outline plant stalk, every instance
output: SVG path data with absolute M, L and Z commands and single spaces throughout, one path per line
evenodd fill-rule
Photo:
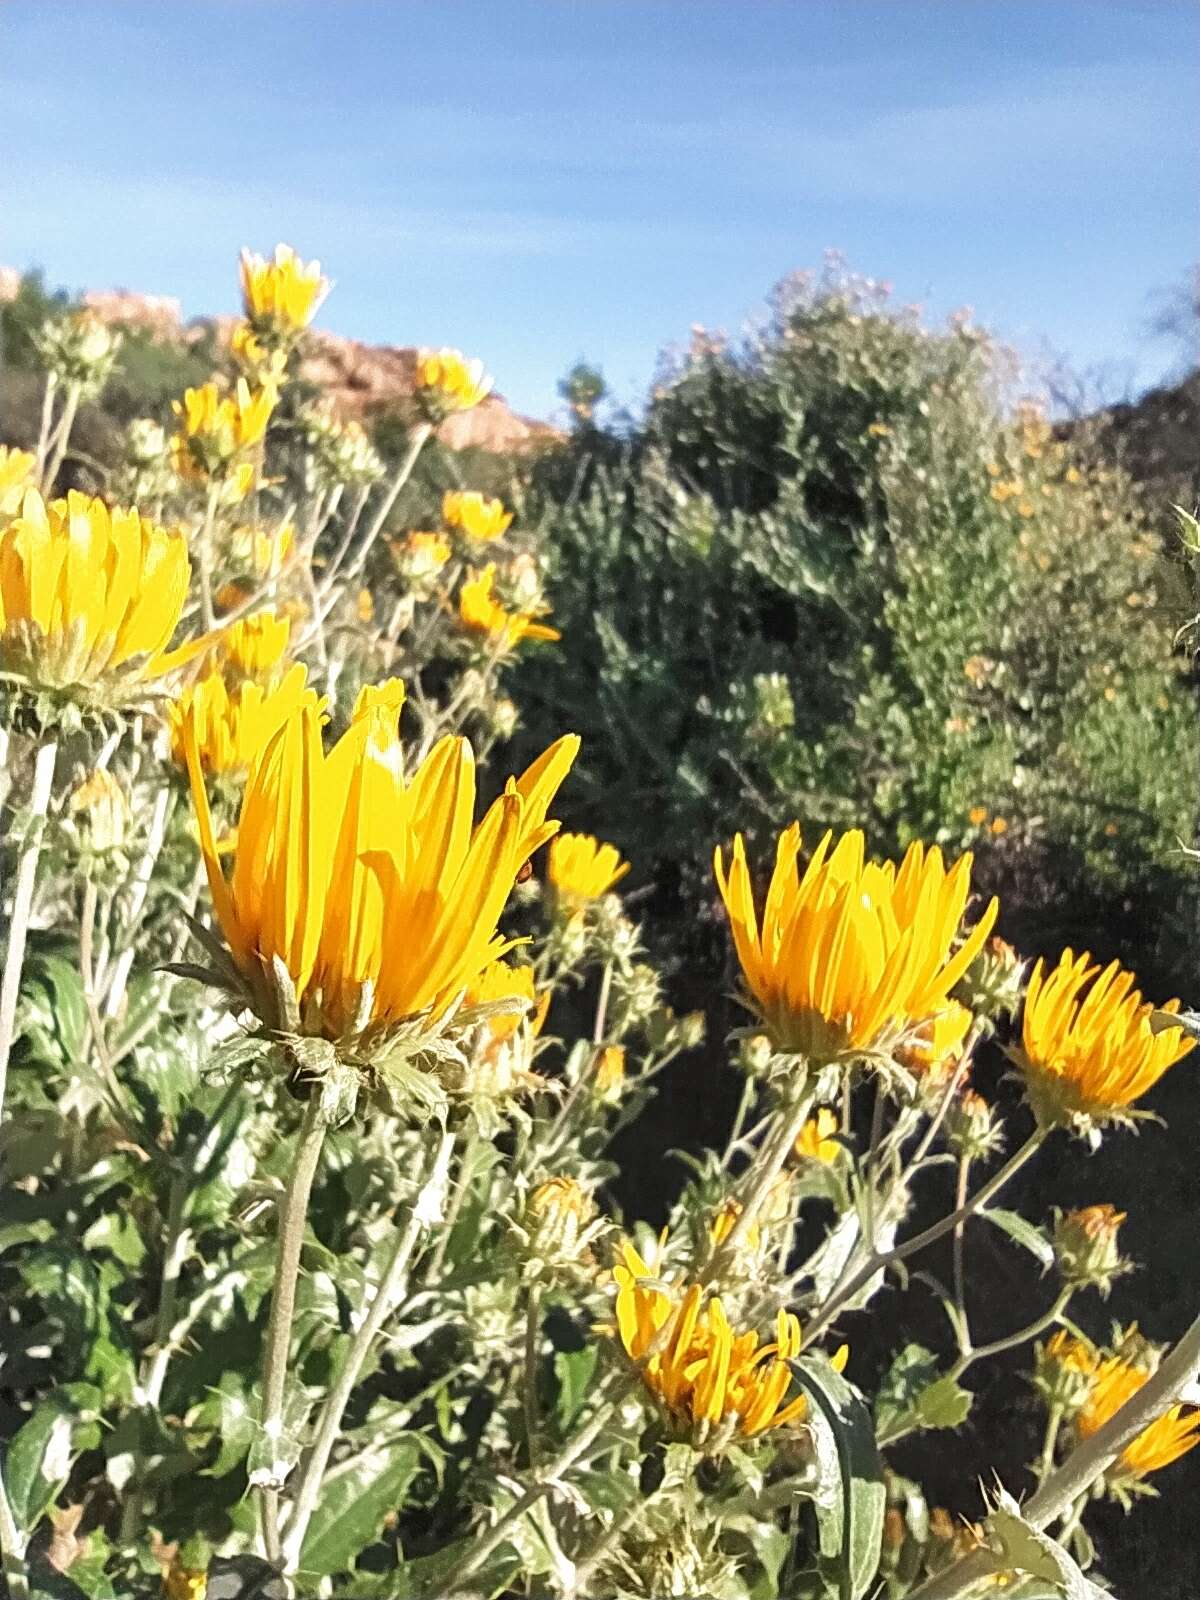
M 16 1014 L 39 857 L 52 793 L 57 747 L 56 740 L 47 739 L 39 746 L 35 759 L 27 827 L 16 867 L 16 876 L 3 972 L 0 982 L 0 1116 L 2 1120 L 8 1067 L 15 1031 Z

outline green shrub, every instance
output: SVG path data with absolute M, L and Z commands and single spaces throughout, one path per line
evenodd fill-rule
M 695 844 L 798 815 L 810 834 L 827 825 L 864 824 L 875 849 L 892 850 L 916 837 L 983 849 L 991 876 L 1008 880 L 1038 862 L 1038 898 L 1089 880 L 1118 895 L 1159 867 L 1193 831 L 1197 749 L 1192 698 L 1162 605 L 1164 559 L 1132 483 L 1084 443 L 1059 441 L 1033 405 L 1010 403 L 1016 376 L 1006 355 L 964 320 L 932 333 L 912 313 L 893 311 L 873 284 L 828 278 L 785 285 L 766 331 L 741 347 L 703 338 L 656 384 L 643 421 L 622 440 L 587 427 L 534 468 L 525 515 L 543 523 L 560 646 L 529 664 L 521 690 L 535 743 L 545 728 L 576 725 L 586 734 L 582 773 L 590 816 L 660 885 L 706 882 L 707 864 Z

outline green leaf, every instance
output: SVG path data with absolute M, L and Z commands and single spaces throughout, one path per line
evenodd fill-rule
M 9 1443 L 5 1458 L 5 1478 L 13 1514 L 20 1530 L 32 1533 L 64 1482 L 80 1446 L 77 1436 L 81 1422 L 88 1422 L 101 1397 L 90 1385 L 68 1384 L 43 1400 Z
M 591 1343 L 576 1351 L 556 1351 L 554 1357 L 554 1370 L 558 1385 L 556 1412 L 560 1428 L 565 1434 L 578 1414 L 586 1398 L 593 1379 L 599 1355 L 599 1344 Z
M 978 1213 L 981 1217 L 992 1222 L 1016 1242 L 1031 1253 L 1046 1267 L 1052 1265 L 1054 1258 L 1053 1249 L 1050 1243 L 1039 1229 L 1017 1213 L 999 1208 L 988 1208 Z
M 914 1409 L 921 1426 L 932 1429 L 953 1429 L 961 1425 L 970 1413 L 973 1396 L 949 1375 L 944 1375 L 924 1389 L 918 1397 Z
M 880 1560 L 886 1500 L 881 1463 L 871 1416 L 857 1391 L 823 1357 L 803 1356 L 788 1363 L 811 1402 L 810 1424 L 822 1472 L 822 1492 L 815 1500 L 822 1563 L 836 1578 L 840 1600 L 860 1600 L 872 1586 Z
M 996 1506 L 989 1520 L 989 1527 L 998 1549 L 995 1559 L 997 1571 L 1011 1570 L 1052 1583 L 1063 1600 L 1111 1600 L 1111 1596 L 1089 1580 L 1066 1550 L 1048 1535 L 1034 1527 L 1022 1517 L 1019 1503 L 1002 1488 L 998 1494 Z
M 365 1453 L 354 1467 L 327 1482 L 304 1540 L 299 1563 L 300 1574 L 307 1579 L 330 1576 L 350 1570 L 360 1552 L 378 1539 L 386 1515 L 398 1509 L 403 1495 L 418 1470 L 422 1453 L 415 1440 L 402 1439 L 388 1452 L 378 1451 Z

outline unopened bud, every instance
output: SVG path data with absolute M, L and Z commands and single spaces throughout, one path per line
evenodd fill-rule
M 506 740 L 512 737 L 519 723 L 519 714 L 517 706 L 511 699 L 503 698 L 494 702 L 490 709 L 490 720 L 492 731 L 499 739 Z
M 129 423 L 126 435 L 126 449 L 129 462 L 139 466 L 149 465 L 164 457 L 168 446 L 167 435 L 161 424 L 150 418 L 137 418 Z
M 1056 1214 L 1053 1240 L 1056 1265 L 1065 1285 L 1081 1287 L 1094 1286 L 1105 1296 L 1109 1292 L 1113 1279 L 1129 1268 L 1121 1256 L 1118 1243 L 1118 1233 L 1126 1215 L 1107 1203 Z
M 657 972 L 646 963 L 637 963 L 630 968 L 622 984 L 622 998 L 625 1015 L 630 1023 L 640 1023 L 649 1019 L 660 1003 L 660 981 Z
M 773 1054 L 773 1050 L 769 1039 L 764 1034 L 756 1034 L 742 1039 L 739 1046 L 738 1057 L 738 1064 L 747 1075 L 754 1077 L 764 1077 L 768 1073 Z
M 603 1046 L 597 1055 L 593 1079 L 593 1087 L 597 1098 L 608 1104 L 614 1104 L 620 1099 L 626 1076 L 626 1053 L 623 1047 L 618 1045 Z
M 678 1035 L 680 1044 L 683 1049 L 696 1049 L 704 1042 L 707 1027 L 705 1014 L 700 1011 L 693 1011 L 686 1014 L 678 1023 Z
M 972 1160 L 981 1159 L 991 1154 L 999 1147 L 1001 1136 L 989 1104 L 973 1089 L 965 1088 L 952 1101 L 946 1116 L 946 1138 L 951 1149 L 961 1157 Z
M 122 850 L 127 838 L 132 820 L 129 805 L 123 789 L 106 769 L 96 769 L 70 796 L 69 807 L 81 848 L 90 854 L 99 856 Z
M 565 1272 L 585 1264 L 590 1245 L 605 1224 L 598 1219 L 594 1201 L 573 1177 L 559 1176 L 545 1181 L 533 1190 L 526 1205 L 524 1231 L 528 1239 L 529 1262 L 535 1271 Z
M 1012 946 L 996 935 L 986 943 L 954 990 L 954 998 L 991 1023 L 1015 1010 L 1020 1001 L 1026 964 Z

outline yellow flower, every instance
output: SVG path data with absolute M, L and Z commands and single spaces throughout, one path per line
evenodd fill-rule
M 972 826 L 977 827 L 981 826 L 987 820 L 988 814 L 987 808 L 983 806 L 977 805 L 970 809 L 968 813 L 968 819 Z
M 240 567 L 250 570 L 258 577 L 264 579 L 279 576 L 294 546 L 295 530 L 290 522 L 272 530 L 248 525 L 236 528 L 230 538 L 229 547 L 230 558 Z
M 239 455 L 262 440 L 278 395 L 274 384 L 267 383 L 252 392 L 244 378 L 239 378 L 233 395 L 223 395 L 214 381 L 185 391 L 183 401 L 172 404 L 182 426 L 173 441 L 175 468 L 184 477 L 196 481 L 238 472 L 248 488 L 254 473 L 248 462 L 238 462 Z M 245 481 L 245 469 L 249 467 L 251 477 Z
M 974 1019 L 968 1009 L 955 1001 L 949 1001 L 944 1009 L 921 1023 L 912 1037 L 899 1047 L 897 1054 L 900 1063 L 919 1076 L 944 1077 L 961 1059 L 965 1043 Z
M 161 1589 L 163 1600 L 204 1600 L 207 1593 L 207 1571 L 184 1566 L 177 1560 L 172 1560 L 169 1566 L 163 1569 Z
M 373 619 L 375 614 L 374 600 L 369 588 L 361 587 L 358 592 L 355 604 L 356 614 L 359 621 L 368 625 Z
M 476 542 L 490 542 L 501 536 L 511 524 L 514 515 L 506 510 L 498 498 L 489 498 L 476 491 L 451 491 L 444 494 L 442 508 L 443 518 L 447 525 L 458 529 Z
M 532 1190 L 528 1202 L 528 1211 L 536 1217 L 563 1220 L 569 1218 L 580 1224 L 590 1221 L 595 1213 L 595 1203 L 575 1178 L 567 1176 L 556 1176 L 545 1181 Z
M 458 350 L 444 349 L 437 351 L 424 350 L 418 353 L 416 376 L 418 399 L 437 417 L 451 412 L 468 410 L 480 403 L 491 391 L 492 379 L 485 375 L 482 362 L 477 359 L 468 361 Z
M 622 862 L 617 848 L 584 834 L 560 834 L 553 842 L 548 853 L 547 876 L 559 899 L 566 904 L 576 906 L 599 898 L 612 889 L 630 871 L 630 863 Z
M 1171 1464 L 1200 1443 L 1200 1410 L 1174 1403 L 1124 1450 L 1108 1477 L 1138 1480 Z M 1147 1369 L 1116 1356 L 1099 1360 L 1094 1372 L 1091 1389 L 1077 1417 L 1077 1428 L 1082 1438 L 1091 1437 L 1107 1422 L 1145 1385 L 1151 1374 Z
M 1087 952 L 1077 957 L 1068 948 L 1052 970 L 1039 958 L 1031 977 L 1025 999 L 1021 1049 L 1014 1054 L 1023 1073 L 1033 1109 L 1044 1126 L 1129 1120 L 1130 1108 L 1175 1063 L 1194 1049 L 1195 1041 L 1179 1026 L 1155 1026 L 1154 1009 L 1134 987 L 1135 975 L 1114 961 L 1102 971 Z M 1171 1016 L 1179 1010 L 1174 999 L 1159 1009 Z
M 305 705 L 320 713 L 325 705 L 307 683 L 307 668 L 295 664 L 273 688 L 251 679 L 242 682 L 231 692 L 219 674 L 209 673 L 185 690 L 178 702 L 168 707 L 174 757 L 183 767 L 188 763 L 184 728 L 189 726 L 202 771 L 213 776 L 247 772 L 286 719 Z
M 322 749 L 319 712 L 311 701 L 289 716 L 251 769 L 241 807 L 233 869 L 228 879 L 219 860 L 203 773 L 195 711 L 183 716 L 181 732 L 216 916 L 231 952 L 266 1022 L 281 1026 L 275 962 L 285 970 L 298 1001 L 300 1031 L 332 1039 L 413 1019 L 439 1021 L 490 963 L 512 946 L 495 928 L 521 866 L 557 829 L 545 814 L 579 747 L 575 736 L 561 738 L 505 790 L 474 829 L 475 771 L 469 744 L 461 738 L 443 737 L 411 775 L 406 775 L 397 728 L 404 689 L 396 681 L 361 694 L 350 726 L 328 755 Z
M 626 1077 L 626 1053 L 624 1047 L 617 1045 L 607 1045 L 600 1050 L 596 1060 L 593 1083 L 595 1092 L 602 1101 L 613 1102 L 619 1097 Z
M 168 652 L 188 591 L 190 564 L 185 537 L 146 520 L 134 509 L 120 510 L 74 491 L 46 505 L 35 490 L 26 491 L 19 516 L 0 529 L 0 674 L 22 676 L 38 687 L 66 689 L 102 684 L 107 690 L 135 689 L 181 665 L 209 642 L 201 639 Z
M 522 1020 L 532 1009 L 535 996 L 532 966 L 513 967 L 499 960 L 485 967 L 468 987 L 465 1002 L 468 1007 L 512 998 L 522 1000 L 528 1003 L 513 1012 L 494 1014 L 487 1019 L 487 1025 L 493 1037 L 499 1039 L 509 1038 L 515 1033 Z
M 715 1432 L 717 1447 L 738 1435 L 748 1437 L 801 1420 L 808 1409 L 803 1395 L 787 1398 L 793 1379 L 788 1363 L 801 1348 L 801 1329 L 795 1315 L 779 1310 L 774 1341 L 761 1346 L 756 1331 L 734 1333 L 719 1297 L 705 1300 L 702 1288 L 694 1283 L 680 1295 L 654 1278 L 650 1266 L 628 1242 L 612 1275 L 618 1287 L 616 1310 L 618 1333 L 628 1357 L 639 1364 L 643 1382 L 673 1416 L 685 1425 L 697 1445 L 707 1444 Z M 832 1362 L 840 1371 L 847 1354 L 843 1347 Z
M 996 816 L 990 824 L 990 831 L 993 836 L 1001 836 L 1007 832 L 1009 827 L 1008 821 L 1004 817 Z
M 743 1208 L 736 1200 L 728 1199 L 714 1216 L 709 1227 L 710 1242 L 715 1246 L 722 1244 L 730 1235 Z M 762 1244 L 762 1232 L 757 1221 L 752 1221 L 741 1238 L 741 1249 L 752 1255 L 757 1254 Z
M 257 382 L 268 382 L 278 385 L 285 380 L 288 359 L 286 351 L 280 348 L 270 349 L 261 339 L 252 324 L 243 322 L 235 327 L 230 336 L 230 352 L 234 361 L 248 377 Z
M 538 623 L 527 613 L 508 613 L 495 598 L 493 592 L 495 565 L 490 563 L 481 573 L 474 574 L 463 584 L 460 594 L 460 620 L 470 630 L 503 637 L 508 646 L 514 646 L 525 638 L 554 641 L 562 637 L 558 630 Z
M 240 272 L 245 315 L 256 331 L 288 336 L 297 334 L 308 325 L 330 288 L 329 282 L 321 273 L 319 262 L 303 263 L 291 246 L 278 244 L 272 261 L 243 249 L 240 259 Z
M 132 815 L 125 791 L 106 768 L 95 769 L 72 793 L 68 804 L 82 843 L 91 853 L 104 854 L 122 849 L 132 825 Z
M 393 556 L 402 575 L 414 583 L 434 577 L 445 565 L 452 555 L 452 547 L 445 535 L 439 532 L 413 531 L 403 540 L 397 540 L 392 546 Z
M 35 454 L 13 447 L 0 445 L 0 517 L 14 514 L 19 508 L 36 462 Z
M 835 1136 L 839 1130 L 839 1119 L 831 1107 L 820 1107 L 814 1116 L 806 1121 L 794 1144 L 794 1152 L 797 1157 L 830 1164 L 837 1160 L 843 1149 Z
M 742 836 L 736 838 L 728 876 L 719 847 L 714 856 L 715 872 L 751 1001 L 780 1050 L 798 1053 L 817 1063 L 888 1048 L 904 1032 L 945 1007 L 949 993 L 973 961 L 990 932 L 999 908 L 994 898 L 957 950 L 953 950 L 970 894 L 971 856 L 966 854 L 947 872 L 940 850 L 913 843 L 901 864 L 866 862 L 863 833 L 848 831 L 831 850 L 832 833 L 825 834 L 802 875 L 798 871 L 801 831 L 795 823 L 781 835 L 760 928 Z
M 219 636 L 217 651 L 222 660 L 238 675 L 245 678 L 262 679 L 269 677 L 285 655 L 290 640 L 291 620 L 270 610 L 263 610 L 234 623 Z

